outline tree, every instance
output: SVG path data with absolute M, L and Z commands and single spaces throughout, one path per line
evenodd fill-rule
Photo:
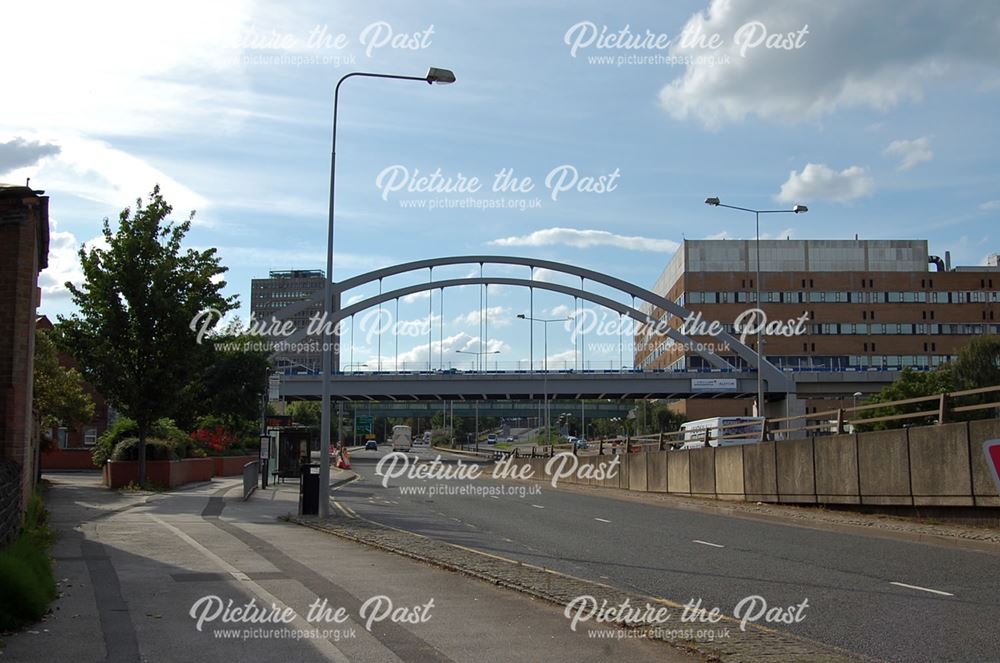
M 35 338 L 33 399 L 41 429 L 47 429 L 60 425 L 70 428 L 74 428 L 90 420 L 94 413 L 94 402 L 85 389 L 82 377 L 76 369 L 63 367 L 59 362 L 58 349 L 47 331 L 38 329 Z
M 875 404 L 936 395 L 952 390 L 953 381 L 951 372 L 946 366 L 932 371 L 917 371 L 910 368 L 904 369 L 898 378 L 870 399 L 868 403 Z M 875 418 L 909 413 L 933 409 L 930 400 L 916 404 L 896 405 L 861 412 L 862 418 Z M 900 419 L 859 425 L 858 430 L 883 430 L 901 427 L 916 419 Z
M 227 271 L 220 263 L 215 249 L 182 251 L 180 244 L 189 230 L 194 213 L 178 225 L 166 220 L 172 209 L 155 186 L 146 204 L 138 198 L 134 211 L 128 208 L 121 212 L 116 233 L 105 218 L 103 226 L 104 248 L 81 249 L 79 254 L 84 280 L 81 287 L 66 283 L 79 313 L 61 320 L 61 345 L 76 357 L 85 376 L 119 412 L 135 420 L 138 428 L 139 483 L 145 483 L 145 442 L 152 423 L 162 417 L 175 415 L 185 401 L 185 393 L 205 356 L 207 348 L 199 344 L 191 324 L 197 313 L 212 308 L 219 314 L 206 320 L 209 328 L 236 305 L 236 298 L 221 295 L 227 283 L 219 277 Z
M 205 364 L 189 389 L 193 397 L 191 408 L 193 414 L 218 417 L 226 430 L 244 438 L 254 436 L 258 432 L 264 393 L 267 389 L 267 377 L 272 367 L 268 352 L 255 346 L 259 341 L 249 335 L 237 336 L 221 335 L 212 337 L 206 353 Z
M 652 413 L 657 428 L 657 432 L 661 433 L 678 431 L 680 427 L 686 420 L 685 416 L 673 410 L 666 404 L 656 406 Z
M 958 390 L 1000 385 L 1000 338 L 996 335 L 987 335 L 974 338 L 960 350 L 958 358 L 949 365 L 953 374 L 955 386 Z

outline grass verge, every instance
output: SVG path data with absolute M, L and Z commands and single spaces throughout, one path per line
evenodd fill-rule
M 29 501 L 23 528 L 16 539 L 0 551 L 0 631 L 10 631 L 37 621 L 44 616 L 50 603 L 57 595 L 50 552 L 54 537 L 48 522 L 48 514 L 40 495 L 34 494 Z

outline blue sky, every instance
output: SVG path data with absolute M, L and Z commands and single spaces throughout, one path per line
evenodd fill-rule
M 43 314 L 65 314 L 73 309 L 62 282 L 80 279 L 74 249 L 100 236 L 100 224 L 159 182 L 178 217 L 197 209 L 190 245 L 220 249 L 230 290 L 249 306 L 249 281 L 272 269 L 323 268 L 333 87 L 340 76 L 355 70 L 422 75 L 430 65 L 455 70 L 454 86 L 354 78 L 343 87 L 339 128 L 335 278 L 399 262 L 445 255 L 488 253 L 535 256 L 585 266 L 649 287 L 683 238 L 750 237 L 752 218 L 701 203 L 709 194 L 746 207 L 809 204 L 810 214 L 767 218 L 761 230 L 774 238 L 927 238 L 935 254 L 950 250 L 957 264 L 978 264 L 1000 248 L 994 234 L 1000 212 L 1000 169 L 995 111 L 1000 102 L 1000 7 L 992 2 L 900 3 L 796 1 L 588 2 L 295 2 L 269 4 L 232 0 L 218 3 L 104 3 L 100 16 L 78 3 L 38 2 L 7 7 L 9 23 L 23 26 L 2 45 L 8 92 L 0 122 L 0 180 L 46 189 L 54 227 L 51 266 L 43 276 Z M 432 209 L 409 206 L 463 200 L 468 194 L 388 191 L 376 184 L 386 171 L 480 178 L 476 200 L 495 199 L 527 209 Z M 527 291 L 491 288 L 490 345 L 504 363 L 528 358 L 527 326 L 513 317 L 527 307 Z M 443 339 L 446 362 L 480 346 L 479 293 L 469 289 L 446 294 Z M 566 190 L 553 199 L 545 178 L 559 166 L 575 169 L 579 180 L 612 182 L 605 192 Z M 501 168 L 535 182 L 531 193 L 489 191 Z M 575 360 L 566 331 L 550 330 L 549 358 Z M 400 338 L 400 352 L 415 362 L 427 361 L 426 336 Z M 564 297 L 540 295 L 535 300 L 537 313 L 575 304 Z M 718 48 L 680 44 L 684 33 L 719 36 Z M 404 321 L 427 316 L 427 299 L 401 304 Z M 377 362 L 378 347 L 359 339 L 354 361 Z M 616 364 L 618 351 L 593 347 L 586 359 Z M 628 30 L 619 46 L 596 37 Z M 435 319 L 431 350 L 439 358 L 441 336 Z M 470 269 L 458 268 L 436 276 L 466 276 Z

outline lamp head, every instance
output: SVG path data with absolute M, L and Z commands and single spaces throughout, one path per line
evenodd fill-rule
M 720 204 L 720 199 L 717 197 L 710 197 L 705 199 L 705 204 L 713 206 L 719 206 Z
M 804 205 L 795 205 L 792 210 L 795 214 L 808 212 L 808 207 Z
M 447 85 L 455 82 L 456 78 L 454 74 L 451 70 L 432 67 L 427 71 L 426 79 L 429 84 L 437 83 L 441 85 Z
M 525 314 L 517 314 L 517 316 L 516 317 L 520 319 L 526 319 L 526 318 Z

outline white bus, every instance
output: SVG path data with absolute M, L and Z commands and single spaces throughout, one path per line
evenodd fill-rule
M 412 446 L 412 436 L 411 427 L 406 425 L 395 425 L 392 430 L 392 451 L 410 451 Z
M 680 429 L 684 434 L 681 449 L 690 449 L 704 447 L 707 441 L 708 445 L 713 447 L 749 444 L 760 441 L 764 417 L 715 417 L 683 423 Z

